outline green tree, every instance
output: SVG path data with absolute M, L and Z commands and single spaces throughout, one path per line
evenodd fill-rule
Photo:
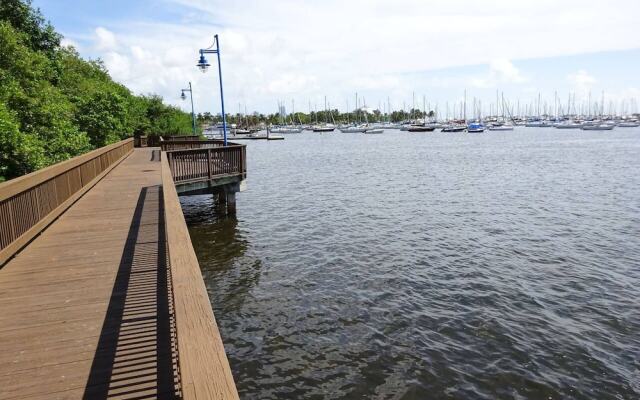
M 77 106 L 77 111 L 75 116 L 77 125 L 80 129 L 88 134 L 92 147 L 101 147 L 120 140 L 122 135 L 125 131 L 126 121 L 126 111 L 127 103 L 124 97 L 116 93 L 112 93 L 105 91 L 97 91 L 88 96 L 81 98 Z
M 0 20 L 5 21 L 12 25 L 15 29 L 25 34 L 28 39 L 28 43 L 32 50 L 45 52 L 51 55 L 60 45 L 61 36 L 56 32 L 51 24 L 44 19 L 39 9 L 34 9 L 31 5 L 31 0 L 2 0 L 0 3 Z
M 41 168 L 46 165 L 44 152 L 44 148 L 37 138 L 31 135 L 25 135 L 20 133 L 18 123 L 13 115 L 7 108 L 5 104 L 0 103 L 0 181 L 4 180 L 4 177 L 10 177 L 22 175 L 27 173 L 34 169 Z
M 0 0 L 0 180 L 18 176 L 136 134 L 192 134 L 190 114 L 164 104 L 159 96 L 135 96 L 124 86 L 112 80 L 101 60 L 83 60 L 74 48 L 60 47 L 61 37 L 36 9 L 32 8 L 30 0 Z

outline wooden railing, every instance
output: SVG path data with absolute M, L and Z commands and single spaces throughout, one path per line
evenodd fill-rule
M 110 145 L 18 178 L 0 184 L 0 267 L 4 263 L 54 220 L 133 150 L 133 139 L 127 139 L 120 142 Z
M 145 135 L 141 135 L 139 136 L 135 136 L 134 139 L 134 146 L 137 147 L 147 147 L 147 136 Z
M 194 148 L 183 150 L 173 150 L 163 152 L 163 159 L 166 158 L 171 169 L 173 179 L 175 183 L 183 183 L 206 180 L 221 177 L 228 177 L 237 176 L 242 179 L 246 178 L 246 145 L 231 144 L 225 147 L 214 147 Z M 196 142 L 199 143 L 206 141 Z
M 183 398 L 187 400 L 194 399 L 238 399 L 238 395 L 220 334 L 218 329 L 198 262 L 190 238 L 178 198 L 167 157 L 161 157 L 162 181 L 166 230 L 166 238 L 172 283 L 178 357 L 178 365 Z
M 160 142 L 160 146 L 162 151 L 180 150 L 189 149 L 209 148 L 220 147 L 224 146 L 224 140 L 191 140 L 173 139 L 169 140 L 161 139 Z
M 201 138 L 201 136 L 195 135 L 165 135 L 160 137 L 165 141 L 170 140 L 192 140 L 199 141 Z

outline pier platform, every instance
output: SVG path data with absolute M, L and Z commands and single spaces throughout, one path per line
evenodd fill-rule
M 50 189 L 50 182 L 60 176 L 50 172 L 52 180 L 28 178 L 37 181 L 32 191 L 24 181 L 4 183 L 0 188 L 0 230 L 3 253 L 27 234 L 31 235 L 25 245 L 6 260 L 0 272 L 0 399 L 208 398 L 233 399 L 238 397 L 233 379 L 180 208 L 170 169 L 160 150 L 147 148 L 133 149 L 132 145 L 119 159 L 95 164 L 109 167 L 80 183 L 83 192 L 71 205 L 61 204 L 61 187 Z M 24 197 L 32 192 L 37 208 L 41 210 L 43 201 L 58 202 L 49 208 L 64 210 L 34 235 L 38 222 L 21 235 L 16 230 L 19 222 L 27 218 L 29 211 L 24 205 Z M 66 170 L 65 186 L 72 187 L 70 169 Z M 5 239 L 13 232 L 15 241 Z M 46 213 L 40 213 L 39 219 L 48 218 Z

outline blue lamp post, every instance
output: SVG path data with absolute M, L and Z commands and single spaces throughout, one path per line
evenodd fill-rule
M 195 116 L 193 99 L 191 82 L 189 82 L 189 88 L 187 89 L 181 89 L 181 99 L 186 101 L 186 97 L 185 92 L 189 92 L 190 94 L 192 113 L 192 126 L 193 136 L 197 135 L 196 130 L 196 120 Z
M 204 74 L 210 65 L 206 59 L 204 54 L 216 54 L 217 58 L 219 75 L 220 92 L 222 113 L 223 125 L 223 130 L 224 146 L 227 146 L 227 131 L 226 116 L 224 106 L 223 88 L 222 79 L 220 56 L 220 52 L 218 35 L 216 34 L 214 37 L 214 41 L 213 45 L 208 48 L 204 49 L 200 49 L 200 57 L 197 65 Z

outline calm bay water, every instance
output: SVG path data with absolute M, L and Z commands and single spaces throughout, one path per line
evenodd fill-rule
M 183 197 L 182 205 L 241 397 L 247 399 L 359 399 L 363 398 L 390 399 L 634 399 L 640 397 L 640 129 L 617 128 L 608 132 L 558 131 L 553 129 L 521 128 L 513 132 L 488 132 L 481 134 L 412 133 L 389 131 L 382 135 L 307 133 L 287 136 L 285 141 L 248 143 L 248 191 L 238 194 L 237 218 L 215 216 L 210 196 Z

